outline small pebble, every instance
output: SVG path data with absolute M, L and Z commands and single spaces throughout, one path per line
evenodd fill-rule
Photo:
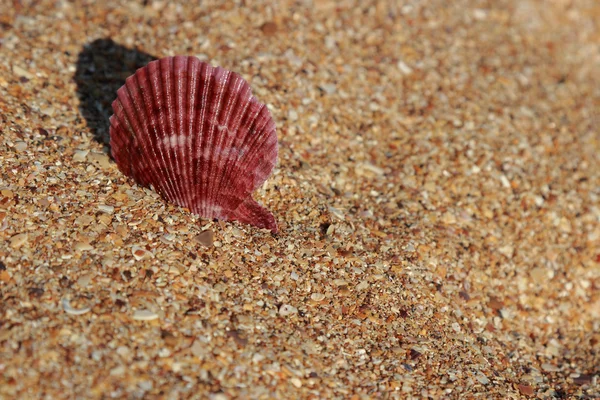
M 288 304 L 284 304 L 280 307 L 279 312 L 279 314 L 284 317 L 294 314 L 296 314 L 298 313 L 298 309 Z
M 277 24 L 273 22 L 269 21 L 270 22 L 265 22 L 260 28 L 260 29 L 265 36 L 271 36 L 275 35 L 278 29 Z
M 106 169 L 110 168 L 110 161 L 107 154 L 103 153 L 90 152 L 87 157 L 93 162 L 100 166 L 101 168 Z
M 132 246 L 132 253 L 135 259 L 139 261 L 141 260 L 153 258 L 154 256 L 151 251 L 146 250 L 146 249 L 136 245 Z
M 15 143 L 15 146 L 14 146 L 17 151 L 22 152 L 26 150 L 27 148 L 27 143 L 23 141 L 19 141 Z
M 398 60 L 397 66 L 401 72 L 405 75 L 410 75 L 413 71 L 404 61 L 400 60 L 399 62 Z
M 560 371 L 560 368 L 558 366 L 548 363 L 543 363 L 541 366 L 542 370 L 546 371 L 547 372 L 556 372 Z
M 154 320 L 159 318 L 158 314 L 146 309 L 142 309 L 144 310 L 136 310 L 133 315 L 133 319 L 136 320 L 145 321 L 149 321 Z
M 18 249 L 24 245 L 27 241 L 29 236 L 25 233 L 21 233 L 11 237 L 10 242 L 10 246 L 14 249 Z
M 23 77 L 29 79 L 33 79 L 35 76 L 31 73 L 25 69 L 17 65 L 13 65 L 12 69 L 14 74 L 20 77 Z
M 311 300 L 318 302 L 319 302 L 325 299 L 325 295 L 322 293 L 312 293 L 311 296 Z
M 79 242 L 74 245 L 74 249 L 79 252 L 85 251 L 89 251 L 94 249 L 94 247 L 88 243 L 84 242 Z
M 478 373 L 476 377 L 479 382 L 484 385 L 486 385 L 490 382 L 488 378 L 480 372 L 481 373 Z
M 77 283 L 79 286 L 84 287 L 88 285 L 90 283 L 93 276 L 91 273 L 90 273 L 82 275 L 78 278 Z
M 212 230 L 207 230 L 202 232 L 195 237 L 195 240 L 202 245 L 206 247 L 212 247 L 214 243 L 214 234 Z
M 300 388 L 302 385 L 302 381 L 298 378 L 294 377 L 290 379 L 291 384 L 297 388 Z
M 125 366 L 123 365 L 119 365 L 119 366 L 112 368 L 109 373 L 110 376 L 120 376 L 124 374 L 125 372 Z
M 68 299 L 63 299 L 62 301 L 62 305 L 63 309 L 67 314 L 76 315 L 82 315 L 90 311 L 91 311 L 91 307 L 86 307 L 78 309 L 76 309 L 70 306 L 70 303 Z
M 110 214 L 114 213 L 114 207 L 109 205 L 100 204 L 98 207 L 99 210 L 105 213 Z
M 85 161 L 87 156 L 89 152 L 89 150 L 76 150 L 74 153 L 73 157 L 73 161 L 77 162 L 81 162 Z
M 201 357 L 205 356 L 208 350 L 206 344 L 201 341 L 197 339 L 196 339 L 190 348 L 191 353 L 196 357 L 202 358 Z
M 297 121 L 298 117 L 298 113 L 294 110 L 289 110 L 288 115 L 289 120 L 292 122 Z
M 336 92 L 337 88 L 335 84 L 329 83 L 325 83 L 327 84 L 321 84 L 319 87 L 328 94 L 332 94 Z

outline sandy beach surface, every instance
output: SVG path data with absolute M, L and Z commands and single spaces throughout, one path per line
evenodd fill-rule
M 189 398 L 424 399 L 600 399 L 600 3 L 594 0 L 402 1 L 230 1 L 217 2 L 1 0 L 0 15 L 0 399 L 185 399 Z M 278 167 L 254 197 L 273 212 L 281 230 L 278 234 L 237 223 L 203 219 L 162 200 L 158 194 L 124 177 L 108 154 L 108 120 L 117 89 L 138 68 L 155 59 L 181 53 L 240 73 L 275 116 L 280 149 Z

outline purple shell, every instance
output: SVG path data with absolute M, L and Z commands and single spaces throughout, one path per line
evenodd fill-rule
M 151 186 L 165 199 L 203 217 L 238 221 L 277 232 L 277 224 L 272 214 L 252 198 L 252 192 L 261 186 L 270 175 L 277 161 L 278 145 L 275 124 L 267 107 L 253 96 L 249 84 L 239 75 L 219 67 L 215 68 L 195 57 L 177 56 L 157 60 L 136 71 L 118 91 L 117 98 L 112 105 L 115 114 L 110 119 L 110 140 L 112 155 L 121 171 L 140 185 Z

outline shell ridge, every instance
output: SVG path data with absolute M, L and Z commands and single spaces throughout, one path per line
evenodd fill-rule
M 191 147 L 190 147 L 192 159 L 190 163 L 191 172 L 194 194 L 194 199 L 196 212 L 201 213 L 201 183 L 198 177 L 199 163 L 198 149 L 202 146 L 200 146 L 203 133 L 203 126 L 200 122 L 204 115 L 203 90 L 205 90 L 205 82 L 204 75 L 206 68 L 205 64 L 196 62 L 198 73 L 194 75 L 196 86 L 194 100 L 195 105 L 192 125 L 190 133 L 192 136 Z
M 182 196 L 182 189 L 180 185 L 179 174 L 179 161 L 176 154 L 177 142 L 173 143 L 173 137 L 177 137 L 175 116 L 176 110 L 176 103 L 173 91 L 174 89 L 175 72 L 173 63 L 174 57 L 168 57 L 161 60 L 161 76 L 166 77 L 166 82 L 162 86 L 163 94 L 166 98 L 165 106 L 166 112 L 166 129 L 164 132 L 163 143 L 167 149 L 166 150 L 171 163 L 171 172 L 173 179 L 173 184 L 175 188 L 175 200 L 178 205 L 185 206 Z
M 214 182 L 212 179 L 213 175 L 214 155 L 214 150 L 218 142 L 218 138 L 216 134 L 216 129 L 218 125 L 218 117 L 221 111 L 222 107 L 223 96 L 225 92 L 224 85 L 229 76 L 228 72 L 218 67 L 215 72 L 214 81 L 216 92 L 216 100 L 214 105 L 209 112 L 208 121 L 209 125 L 208 140 L 208 144 L 204 148 L 205 154 L 208 154 L 208 168 L 205 168 L 206 172 L 204 181 L 205 183 L 206 191 L 205 200 L 206 198 L 205 206 L 210 208 L 205 212 L 212 218 L 218 218 L 217 214 L 221 210 L 217 210 L 212 201 L 213 199 Z M 217 76 L 217 73 L 221 73 L 221 70 L 225 72 L 224 78 Z M 217 85 L 217 80 L 219 81 Z
M 165 127 L 165 118 L 163 109 L 165 105 L 161 101 L 163 93 L 161 79 L 161 65 L 160 60 L 153 64 L 151 63 L 152 67 L 157 69 L 157 71 L 150 70 L 148 76 L 151 85 L 152 93 L 149 106 L 152 106 L 151 112 L 156 111 L 156 122 L 153 127 L 154 132 L 156 139 L 156 147 L 159 150 L 164 161 L 167 182 L 171 190 L 171 201 L 177 203 L 176 190 L 172 173 L 173 167 L 168 150 L 162 146 L 167 131 Z
M 126 138 L 122 137 L 126 135 L 115 135 L 111 137 L 110 143 L 112 156 L 119 165 L 123 165 L 123 168 L 120 168 L 123 173 L 128 177 L 132 177 L 131 171 L 130 160 L 125 164 L 129 154 L 128 147 L 125 143 Z M 122 113 L 122 106 L 117 98 L 112 104 L 113 108 L 115 112 L 109 121 L 112 131 L 121 131 L 118 113 Z M 128 167 L 125 171 L 126 165 Z M 120 161 L 123 164 L 119 164 Z
M 240 144 L 249 132 L 244 123 L 248 120 L 248 115 L 252 110 L 251 95 L 242 97 L 242 95 L 245 95 L 251 92 L 250 88 L 248 84 L 243 85 L 244 81 L 242 80 L 241 90 L 245 89 L 245 92 L 240 91 L 239 95 L 240 101 L 245 102 L 244 107 L 237 120 L 237 124 L 235 127 L 236 134 L 232 142 L 227 150 L 223 149 L 223 152 L 228 156 L 226 165 L 221 176 L 221 188 L 225 184 L 229 190 L 224 192 L 229 195 L 230 198 L 234 197 L 238 200 L 232 210 L 239 206 L 250 193 L 243 193 L 243 196 L 236 196 L 230 188 L 235 187 L 235 182 L 241 178 L 243 178 L 243 176 L 239 174 L 232 174 L 240 158 L 241 151 L 242 148 Z M 245 132 L 244 136 L 238 135 L 241 130 Z M 259 115 L 256 113 L 252 121 Z M 233 157 L 231 157 L 232 152 L 235 152 Z
M 247 128 L 247 131 L 241 146 L 241 151 L 234 170 L 232 172 L 233 177 L 238 177 L 237 180 L 244 183 L 241 187 L 238 184 L 238 189 L 241 193 L 239 197 L 243 203 L 245 197 L 251 196 L 251 190 L 248 184 L 249 180 L 248 179 L 246 170 L 252 170 L 249 168 L 244 168 L 248 165 L 242 162 L 247 159 L 248 155 L 251 151 L 259 133 L 261 129 L 256 125 L 260 123 L 260 112 L 262 109 L 261 107 Z
M 126 86 L 121 92 L 118 100 L 121 111 L 117 116 L 120 121 L 119 126 L 122 134 L 119 138 L 124 139 L 122 143 L 123 150 L 129 155 L 129 175 L 137 181 L 147 181 L 143 178 L 143 174 L 147 169 L 146 160 L 141 160 L 138 164 L 134 164 L 132 154 L 140 154 L 139 141 L 137 137 L 136 130 L 139 126 L 139 122 L 136 118 L 136 105 L 129 88 Z
M 187 73 L 186 80 L 186 85 L 189 91 L 188 96 L 186 115 L 187 115 L 187 124 L 185 132 L 187 138 L 185 142 L 186 175 L 189 187 L 188 190 L 190 201 L 189 207 L 192 212 L 197 212 L 195 200 L 195 183 L 192 179 L 193 174 L 192 169 L 192 156 L 193 148 L 192 143 L 194 136 L 194 129 L 196 101 L 196 64 L 193 57 L 187 57 L 186 62 L 187 63 L 186 68 Z
M 200 141 L 196 148 L 197 154 L 197 164 L 196 171 L 199 176 L 196 181 L 199 183 L 198 196 L 203 216 L 207 215 L 209 218 L 213 216 L 207 214 L 206 199 L 207 198 L 206 177 L 208 172 L 206 166 L 205 152 L 208 145 L 210 132 L 209 131 L 210 126 L 209 122 L 210 114 L 210 106 L 208 103 L 208 99 L 212 98 L 213 86 L 214 79 L 213 70 L 210 66 L 206 65 L 205 78 L 203 81 L 204 85 L 204 89 L 202 93 L 202 104 L 201 108 L 202 112 L 200 126 L 201 130 Z
M 230 94 L 226 99 L 226 104 L 223 105 L 223 109 L 227 111 L 223 121 L 218 122 L 219 125 L 218 130 L 226 132 L 220 135 L 221 140 L 215 151 L 217 159 L 214 164 L 221 167 L 221 172 L 217 178 L 213 200 L 213 204 L 217 204 L 217 196 L 222 196 L 222 201 L 227 203 L 226 212 L 230 212 L 237 207 L 237 203 L 232 203 L 233 200 L 229 194 L 230 190 L 223 190 L 224 179 L 227 175 L 227 171 L 229 162 L 229 157 L 224 159 L 224 155 L 229 154 L 232 143 L 238 135 L 239 131 L 239 122 L 240 118 L 236 118 L 232 111 L 237 110 L 241 107 L 243 102 L 242 91 L 245 87 L 243 79 L 235 73 L 230 73 L 231 77 L 227 83 L 225 93 Z M 225 181 L 225 184 L 232 183 Z
M 131 149 L 137 149 L 145 156 L 139 161 L 144 164 L 144 178 L 141 180 L 146 187 L 150 181 L 154 184 L 156 189 L 160 194 L 164 193 L 164 188 L 154 182 L 157 180 L 158 175 L 156 169 L 156 164 L 151 161 L 153 159 L 149 155 L 148 148 L 154 154 L 153 146 L 146 146 L 141 134 L 147 135 L 146 119 L 141 116 L 143 112 L 143 106 L 139 101 L 138 93 L 141 93 L 141 88 L 137 77 L 128 81 L 125 86 L 126 90 L 122 98 L 130 101 L 132 106 L 131 110 L 132 112 L 128 117 L 127 123 L 132 125 L 130 127 L 135 129 L 135 141 Z M 133 90 L 137 91 L 134 94 Z
M 209 197 L 209 203 L 212 208 L 217 210 L 213 211 L 215 218 L 222 219 L 221 211 L 217 206 L 217 196 L 219 193 L 219 188 L 217 184 L 218 160 L 219 152 L 226 134 L 220 134 L 225 129 L 226 129 L 231 109 L 230 104 L 229 87 L 233 74 L 229 71 L 223 70 L 224 76 L 221 82 L 218 105 L 214 117 L 213 126 L 212 130 L 214 134 L 210 154 L 210 189 L 208 193 Z
M 174 85 L 175 91 L 174 95 L 176 111 L 175 109 L 176 139 L 176 159 L 181 159 L 183 164 L 177 177 L 183 191 L 182 195 L 186 208 L 191 208 L 192 203 L 189 188 L 187 184 L 189 181 L 187 171 L 188 162 L 187 143 L 187 134 L 185 116 L 188 111 L 187 103 L 189 98 L 188 87 L 188 80 L 187 57 L 179 56 L 174 58 Z
M 185 164 L 185 152 L 183 151 L 186 138 L 184 135 L 183 120 L 183 113 L 186 90 L 182 93 L 181 84 L 182 76 L 188 71 L 180 70 L 180 63 L 186 58 L 182 56 L 177 56 L 170 59 L 170 91 L 172 98 L 171 103 L 171 126 L 170 149 L 174 157 L 176 164 L 176 169 L 175 176 L 178 187 L 181 204 L 185 207 L 189 207 L 190 203 L 189 195 L 189 191 L 186 184 L 187 178 L 184 166 Z
M 157 188 L 157 191 L 161 191 L 168 198 L 172 199 L 172 189 L 169 187 L 168 182 L 163 182 L 165 181 L 159 178 L 166 173 L 166 163 L 163 154 L 161 153 L 157 155 L 157 147 L 160 153 L 160 147 L 158 147 L 158 137 L 153 127 L 148 125 L 151 119 L 150 115 L 152 111 L 147 109 L 148 97 L 148 93 L 139 92 L 142 93 L 141 104 L 137 111 L 141 121 L 143 121 L 142 126 L 142 130 L 145 135 L 148 142 L 147 146 L 150 148 L 153 155 L 152 170 L 152 185 Z M 136 84 L 138 88 L 151 87 L 150 76 L 144 70 L 142 73 L 134 75 L 136 80 Z M 142 82 L 145 78 L 147 86 L 144 86 Z M 153 137 L 152 132 L 154 135 L 154 140 Z
M 241 156 L 240 165 L 248 165 L 250 171 L 256 171 L 256 166 L 263 160 L 272 159 L 277 157 L 276 153 L 265 152 L 263 146 L 274 136 L 276 142 L 276 134 L 273 129 L 269 129 L 270 113 L 267 107 L 263 105 L 260 110 L 257 118 L 254 122 L 253 134 L 248 134 L 249 142 L 243 146 L 249 150 Z M 252 183 L 247 189 L 251 193 L 262 185 L 266 180 L 270 174 L 275 164 L 267 173 L 259 177 L 255 172 Z

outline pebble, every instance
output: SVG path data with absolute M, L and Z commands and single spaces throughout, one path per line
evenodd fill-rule
M 519 383 L 518 388 L 521 393 L 522 394 L 528 396 L 532 396 L 534 395 L 534 391 L 533 387 L 527 384 L 520 384 Z
M 78 309 L 76 309 L 70 306 L 70 304 L 69 300 L 65 298 L 65 299 L 62 300 L 62 305 L 63 309 L 67 314 L 76 315 L 82 315 L 90 311 L 91 311 L 91 307 L 86 307 Z
M 404 61 L 400 60 L 399 62 L 398 60 L 397 66 L 401 72 L 405 75 L 410 75 L 413 71 L 413 69 L 408 66 Z
M 107 155 L 108 154 L 102 153 L 93 152 L 89 153 L 88 158 L 93 162 L 100 166 L 101 168 L 106 169 L 110 168 L 110 161 Z
M 27 143 L 23 141 L 17 141 L 14 146 L 17 151 L 22 152 L 26 150 L 27 148 Z
M 263 33 L 267 36 L 271 36 L 275 35 L 278 29 L 277 24 L 273 22 L 269 21 L 270 22 L 265 22 L 260 28 Z
M 210 247 L 213 246 L 214 242 L 214 234 L 212 230 L 206 230 L 198 234 L 195 238 L 196 242 L 206 247 Z
M 149 251 L 144 248 L 143 248 L 139 246 L 136 245 L 132 246 L 132 253 L 135 259 L 138 261 L 146 259 L 154 258 L 154 255 Z
M 80 287 L 84 287 L 88 285 L 91 282 L 93 275 L 90 273 L 82 275 L 78 278 L 77 283 Z
M 480 372 L 479 372 L 476 377 L 479 382 L 484 385 L 486 385 L 490 382 L 488 378 L 483 374 Z
M 98 207 L 99 210 L 105 213 L 110 214 L 114 213 L 115 208 L 114 207 L 109 205 L 99 204 Z
M 81 162 L 85 161 L 87 156 L 89 152 L 89 150 L 76 150 L 74 153 L 73 157 L 73 161 L 77 162 Z
M 530 271 L 530 275 L 532 280 L 534 284 L 540 284 L 545 281 L 548 277 L 548 272 L 546 268 L 544 267 L 535 267 Z
M 156 313 L 146 309 L 142 309 L 144 310 L 136 310 L 133 315 L 133 319 L 136 320 L 145 321 L 149 321 L 154 320 L 159 318 L 159 315 Z
M 297 121 L 298 117 L 298 115 L 297 111 L 293 110 L 289 110 L 288 115 L 289 120 L 292 122 Z
M 205 356 L 208 350 L 207 349 L 206 343 L 204 343 L 200 340 L 196 339 L 193 343 L 190 349 L 191 353 L 196 357 L 202 358 L 201 357 Z
M 311 296 L 311 300 L 318 302 L 319 302 L 325 299 L 325 295 L 322 293 L 312 293 Z
M 343 221 L 345 220 L 345 216 L 343 212 L 340 210 L 331 206 L 328 206 L 328 209 L 331 214 L 340 220 Z
M 290 381 L 294 387 L 298 388 L 302 387 L 302 382 L 299 378 L 295 377 L 294 377 L 290 379 Z
M 85 251 L 89 251 L 94 249 L 94 247 L 88 243 L 84 242 L 79 242 L 75 244 L 74 247 L 75 250 L 80 252 Z
M 120 376 L 124 374 L 125 372 L 125 366 L 123 365 L 119 365 L 119 366 L 112 368 L 109 373 L 110 376 Z
M 321 84 L 319 87 L 328 94 L 333 94 L 336 92 L 337 88 L 335 84 L 329 83 L 324 83 L 326 84 Z
M 23 77 L 29 79 L 33 79 L 34 77 L 34 75 L 25 69 L 17 65 L 13 65 L 12 69 L 14 74 L 20 77 Z
M 116 353 L 122 357 L 124 358 L 129 356 L 131 354 L 131 350 L 126 346 L 120 346 L 116 349 Z
M 546 371 L 547 372 L 556 372 L 560 371 L 560 368 L 558 366 L 548 363 L 543 363 L 541 366 L 542 370 Z
M 50 105 L 46 106 L 40 107 L 40 112 L 50 117 L 51 117 L 55 114 L 56 108 Z
M 29 236 L 25 233 L 21 233 L 11 237 L 10 242 L 10 246 L 14 249 L 18 249 L 24 245 L 27 241 Z
M 284 304 L 280 307 L 279 312 L 279 314 L 284 317 L 298 313 L 298 309 L 288 304 Z
M 383 176 L 385 173 L 384 169 L 381 168 L 370 163 L 361 163 L 363 164 L 359 164 L 355 167 L 355 171 L 357 175 L 362 176 L 367 176 L 370 174 L 374 174 L 378 176 Z

